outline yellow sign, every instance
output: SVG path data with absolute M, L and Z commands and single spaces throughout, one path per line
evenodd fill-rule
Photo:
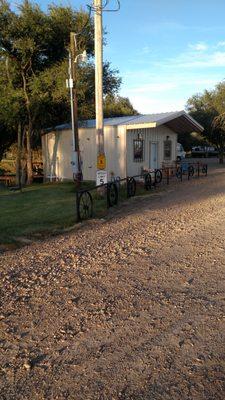
M 100 170 L 104 170 L 106 167 L 106 158 L 104 154 L 100 154 L 99 156 L 98 154 L 97 161 L 97 169 Z

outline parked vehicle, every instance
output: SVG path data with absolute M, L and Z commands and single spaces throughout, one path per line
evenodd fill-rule
M 181 143 L 177 143 L 177 161 L 180 161 L 185 158 L 186 154 L 186 152 L 185 152 L 183 147 Z
M 218 156 L 218 152 L 216 148 L 211 146 L 194 146 L 196 147 L 192 147 L 192 153 L 191 151 L 192 157 L 214 157 Z

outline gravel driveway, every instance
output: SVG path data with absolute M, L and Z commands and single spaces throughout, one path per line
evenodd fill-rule
M 0 260 L 2 293 L 1 302 L 0 378 L 1 382 L 0 399 L 15 400 L 69 399 L 78 400 L 115 400 L 119 399 L 178 400 L 224 400 L 225 396 L 225 175 L 225 168 L 211 169 L 208 177 L 181 183 L 143 199 L 135 199 L 114 214 L 114 218 L 82 224 L 77 232 L 73 232 L 2 255 Z

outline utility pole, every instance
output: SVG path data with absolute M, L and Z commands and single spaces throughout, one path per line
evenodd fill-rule
M 70 82 L 69 85 L 70 86 L 71 106 L 72 127 L 73 143 L 72 164 L 73 172 L 73 176 L 74 180 L 80 182 L 82 179 L 82 175 L 79 145 L 78 119 L 77 93 L 76 86 L 77 79 L 76 68 L 77 45 L 76 40 L 76 35 L 73 31 L 70 34 L 70 44 L 69 67 Z
M 103 183 L 107 183 L 106 161 L 105 157 L 104 146 L 104 133 L 103 110 L 103 54 L 102 31 L 102 0 L 94 0 L 95 20 L 95 97 L 96 119 L 97 147 L 97 172 L 96 181 L 97 185 Z

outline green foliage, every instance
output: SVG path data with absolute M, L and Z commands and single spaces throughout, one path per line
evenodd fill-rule
M 18 12 L 11 11 L 10 4 L 3 0 L 0 4 L 0 69 L 2 73 L 0 78 L 1 100 L 0 121 L 4 127 L 3 139 L 1 141 L 1 152 L 12 142 L 8 140 L 12 131 L 17 130 L 18 123 L 25 129 L 29 130 L 29 135 L 34 140 L 39 134 L 42 127 L 63 122 L 69 118 L 70 107 L 68 102 L 69 94 L 66 90 L 65 84 L 68 68 L 66 60 L 68 56 L 68 48 L 70 37 L 70 31 L 80 32 L 85 24 L 85 31 L 79 36 L 78 47 L 81 52 L 85 47 L 89 54 L 93 55 L 93 21 L 83 10 L 77 11 L 69 7 L 59 7 L 51 5 L 47 13 L 43 12 L 37 4 L 25 0 L 18 7 Z
M 111 95 L 107 95 L 104 102 L 104 113 L 105 117 L 116 117 L 126 115 L 133 115 L 137 114 L 137 112 L 133 107 L 128 98 L 126 98 L 118 96 Z
M 0 1 L 0 88 L 1 92 L 0 105 L 0 154 L 10 144 L 16 133 L 18 124 L 24 129 L 28 126 L 33 142 L 38 137 L 42 128 L 70 121 L 70 108 L 69 93 L 65 83 L 68 73 L 68 50 L 71 30 L 77 33 L 77 45 L 79 53 L 86 49 L 90 61 L 86 64 L 80 64 L 77 69 L 77 91 L 79 118 L 84 119 L 94 118 L 95 114 L 94 106 L 95 102 L 94 95 L 95 91 L 94 76 L 95 76 L 93 59 L 94 47 L 94 27 L 93 20 L 83 9 L 75 10 L 69 6 L 62 6 L 50 5 L 47 12 L 43 12 L 38 5 L 28 0 L 24 0 L 18 7 L 16 12 L 12 10 L 10 4 L 4 0 Z M 121 79 L 118 75 L 118 71 L 111 68 L 109 63 L 105 62 L 103 69 L 103 87 L 105 99 L 105 106 L 106 116 L 132 114 L 136 112 L 128 100 L 116 96 L 121 84 Z
M 14 82 L 16 79 L 16 73 L 15 69 L 8 65 L 8 60 L 0 59 L 0 86 L 1 90 L 0 103 L 0 161 L 4 153 L 15 140 L 17 132 L 17 124 L 20 118 L 23 118 L 24 115 L 23 110 L 23 95 L 19 89 L 14 89 Z
M 79 69 L 78 74 L 77 88 L 78 108 L 78 112 L 80 120 L 95 118 L 95 67 L 92 59 L 88 64 L 84 65 Z M 103 68 L 103 93 L 104 97 L 110 96 L 113 99 L 120 87 L 121 83 L 121 79 L 118 75 L 118 71 L 111 68 L 110 63 L 105 62 Z M 106 109 L 105 107 L 104 111 L 104 115 L 107 116 Z
M 52 66 L 35 76 L 31 83 L 30 87 L 32 92 L 32 112 L 37 114 L 36 123 L 36 129 L 44 128 L 47 126 L 52 126 L 69 121 L 71 117 L 70 114 L 70 101 L 65 83 L 68 72 L 68 62 L 66 58 L 65 60 Z M 83 64 L 78 68 L 77 79 L 77 85 L 78 115 L 80 120 L 90 119 L 95 117 L 95 67 L 92 59 L 87 64 Z M 104 65 L 104 76 L 103 93 L 106 95 L 107 103 L 105 110 L 107 116 L 109 116 L 108 108 L 109 106 L 109 97 L 115 109 L 113 115 L 125 115 L 126 111 L 130 116 L 134 111 L 128 99 L 122 103 L 122 98 L 117 99 L 114 97 L 120 86 L 121 80 L 117 75 L 117 71 L 111 69 L 110 64 L 106 62 Z
M 225 145 L 225 113 L 223 113 L 215 117 L 212 123 L 212 135 L 214 138 L 217 144 L 217 146 L 220 151 L 220 153 L 223 153 Z
M 178 136 L 178 143 L 181 143 L 183 146 L 185 151 L 190 151 L 193 146 L 202 146 L 207 145 L 207 142 L 203 136 L 198 133 L 194 132 L 190 133 L 179 133 Z
M 215 94 L 212 90 L 212 92 L 205 90 L 203 94 L 199 94 L 195 95 L 188 100 L 187 105 L 187 110 L 191 116 L 197 120 L 204 128 L 204 132 L 203 134 L 210 142 L 211 136 L 211 128 L 213 120 L 216 115 L 218 115 L 218 112 L 215 106 Z
M 225 82 L 223 81 L 216 85 L 215 89 L 210 91 L 205 90 L 203 94 L 198 94 L 192 97 L 188 101 L 187 106 L 187 110 L 205 129 L 203 133 L 203 137 L 211 144 L 215 145 L 218 149 L 221 154 L 223 153 L 225 146 L 225 127 L 224 123 L 225 103 Z

